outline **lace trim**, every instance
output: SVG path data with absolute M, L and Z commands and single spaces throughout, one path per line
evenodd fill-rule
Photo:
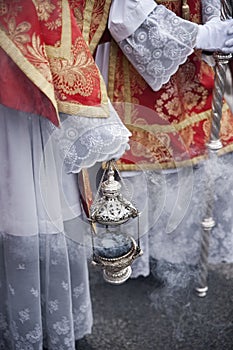
M 220 0 L 202 0 L 202 14 L 203 22 L 205 23 L 209 20 L 214 17 L 219 17 L 220 15 Z
M 104 120 L 100 118 L 88 118 L 72 115 L 61 115 L 62 124 L 60 129 L 52 127 L 52 136 L 50 141 L 58 143 L 59 151 L 66 173 L 78 173 L 83 168 L 87 168 L 92 166 L 97 162 L 107 161 L 114 158 L 117 159 L 123 154 L 128 147 L 129 138 L 131 134 L 127 128 L 122 123 L 113 107 L 110 104 L 110 117 Z
M 186 61 L 188 55 L 192 54 L 195 43 L 198 25 L 178 17 L 174 13 L 163 6 L 159 4 L 143 23 L 135 32 L 134 34 L 119 43 L 122 50 L 127 57 L 134 66 L 136 70 L 140 73 L 153 90 L 159 90 L 163 84 L 167 83 L 172 75 L 176 72 L 180 65 Z

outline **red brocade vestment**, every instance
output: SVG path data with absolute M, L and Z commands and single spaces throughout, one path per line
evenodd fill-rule
M 111 43 L 109 77 L 108 92 L 111 100 L 125 124 L 132 133 L 130 150 L 125 154 L 119 163 L 120 169 L 126 170 L 170 168 L 194 164 L 206 157 L 206 143 L 209 139 L 211 124 L 211 111 L 212 95 L 214 84 L 214 70 L 204 62 L 200 51 L 196 51 L 188 57 L 186 62 L 180 66 L 178 70 L 159 91 L 154 92 L 134 68 L 113 40 Z M 224 101 L 220 136 L 224 148 L 219 152 L 224 153 L 233 150 L 233 115 Z M 196 23 L 201 23 L 201 1 L 188 0 L 190 15 L 189 20 Z M 180 16 L 182 15 L 182 0 L 173 0 L 171 1 L 157 1 L 158 4 L 162 4 Z
M 86 3 L 85 1 L 59 0 L 40 1 L 4 0 L 0 2 L 0 59 L 6 68 L 0 73 L 0 81 L 2 92 L 0 96 L 0 103 L 12 108 L 45 116 L 51 120 L 55 125 L 59 125 L 59 117 L 58 112 L 94 117 L 104 117 L 108 116 L 107 101 L 107 96 L 104 83 L 89 48 L 90 42 L 86 42 L 80 30 L 83 29 L 86 36 L 86 27 L 79 28 L 80 20 L 84 19 Z M 92 6 L 87 15 L 92 19 L 92 25 L 87 28 L 91 41 L 95 42 L 102 24 L 102 17 L 105 18 L 109 6 L 103 2 L 97 2 L 100 6 Z M 2 88 L 7 85 L 7 89 Z

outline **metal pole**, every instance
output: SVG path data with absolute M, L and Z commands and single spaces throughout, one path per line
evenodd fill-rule
M 219 138 L 220 126 L 222 115 L 223 98 L 224 94 L 226 77 L 226 70 L 229 60 L 233 56 L 230 54 L 225 54 L 218 52 L 213 54 L 215 61 L 215 77 L 213 94 L 212 105 L 212 123 L 211 127 L 210 140 L 207 146 L 209 158 L 206 170 L 207 185 L 206 192 L 207 200 L 205 216 L 202 222 L 202 232 L 200 252 L 199 271 L 198 285 L 196 289 L 197 294 L 200 298 L 206 296 L 208 289 L 207 278 L 208 280 L 208 266 L 209 246 L 210 236 L 215 223 L 213 216 L 214 198 L 214 176 L 213 172 L 214 168 L 212 165 L 214 163 L 217 156 L 217 151 L 222 148 L 222 144 Z M 222 0 L 221 9 L 221 19 L 224 20 L 232 18 L 232 0 Z

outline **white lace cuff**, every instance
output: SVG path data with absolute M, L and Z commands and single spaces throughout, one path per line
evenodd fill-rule
M 221 0 L 202 0 L 202 15 L 203 23 L 205 23 L 214 17 L 220 17 Z
M 179 66 L 186 61 L 188 55 L 192 54 L 195 44 L 198 27 L 197 24 L 184 20 L 162 5 L 158 5 L 150 14 L 138 29 L 129 37 L 119 43 L 122 50 L 129 60 L 154 91 L 159 90 L 163 84 L 167 83 L 172 75 L 176 72 Z
M 87 168 L 92 166 L 97 162 L 107 161 L 107 160 L 120 158 L 129 147 L 128 142 L 131 134 L 121 121 L 112 105 L 110 103 L 110 117 L 106 118 L 90 118 L 71 115 L 69 116 L 61 114 L 62 123 L 60 128 L 53 129 L 52 134 L 52 139 L 58 144 L 61 160 L 67 173 L 78 173 L 83 168 Z

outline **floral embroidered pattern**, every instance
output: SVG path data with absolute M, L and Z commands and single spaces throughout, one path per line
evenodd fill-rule
M 206 157 L 206 145 L 210 131 L 212 89 L 214 85 L 214 74 L 213 69 L 203 62 L 200 51 L 193 52 L 197 28 L 196 23 L 187 22 L 163 6 L 159 5 L 149 15 L 137 30 L 126 39 L 120 42 L 120 50 L 115 43 L 111 43 L 110 57 L 111 63 L 109 67 L 110 78 L 109 83 L 109 93 L 111 100 L 117 104 L 121 103 L 130 102 L 131 106 L 119 114 L 133 134 L 130 140 L 130 149 L 127 153 L 127 163 L 122 158 L 118 163 L 119 168 L 123 170 L 137 170 L 137 164 L 143 165 L 145 169 L 170 168 L 178 166 L 190 165 L 197 162 Z M 224 146 L 229 146 L 230 151 L 233 136 L 232 124 L 228 118 L 233 117 L 225 103 L 221 126 L 221 139 Z M 200 6 L 195 3 L 190 8 L 190 17 L 198 22 L 200 18 Z M 173 6 L 174 2 L 165 1 L 165 6 L 171 4 L 169 8 L 174 10 Z
M 74 95 L 79 94 L 82 96 L 89 96 L 92 94 L 94 86 L 94 81 L 98 79 L 98 72 L 93 60 L 89 57 L 87 57 L 84 48 L 82 40 L 77 39 L 76 43 L 72 46 L 72 53 L 71 60 L 63 59 L 50 58 L 50 64 L 52 68 L 53 76 L 53 81 L 56 88 L 59 93 L 65 98 L 64 92 L 69 95 Z
M 183 63 L 192 52 L 195 41 L 197 29 L 197 25 L 193 23 L 185 21 L 163 6 L 159 5 L 152 12 L 138 29 L 130 36 L 118 44 L 129 60 L 140 73 L 151 87 L 154 90 L 159 90 L 164 83 L 168 82 L 170 76 L 176 72 L 180 64 Z
M 35 0 L 37 13 L 38 15 L 39 20 L 44 21 L 48 21 L 51 15 L 55 9 L 56 8 L 54 4 L 49 0 Z M 60 3 L 60 1 L 57 1 L 58 6 Z
M 0 292 L 3 302 L 0 303 L 0 349 L 15 350 L 31 350 L 40 349 L 46 347 L 52 350 L 75 350 L 75 337 L 80 338 L 91 331 L 92 321 L 90 297 L 88 291 L 87 266 L 85 262 L 86 257 L 84 249 L 77 244 L 64 238 L 64 234 L 52 235 L 45 235 L 44 233 L 40 239 L 40 251 L 44 257 L 46 245 L 56 246 L 55 250 L 50 250 L 50 254 L 44 260 L 40 260 L 40 270 L 38 270 L 38 262 L 35 258 L 35 254 L 30 253 L 33 249 L 35 253 L 38 249 L 38 236 L 23 238 L 0 233 L 0 245 L 1 251 L 5 250 L 4 256 L 6 260 L 5 261 L 12 269 L 16 273 L 9 276 L 13 290 L 14 287 L 14 297 L 9 299 L 9 295 L 5 279 L 1 279 Z M 15 268 L 22 263 L 22 246 L 24 246 L 24 260 L 27 262 L 25 270 L 19 271 Z M 66 276 L 69 268 L 74 269 L 78 266 L 82 267 L 78 273 L 74 273 L 72 280 Z M 49 266 L 49 278 L 53 283 L 44 284 L 47 263 Z M 79 296 L 71 301 L 71 295 L 65 291 L 74 289 Z M 50 263 L 50 259 L 54 259 L 56 256 L 60 265 L 51 267 Z M 3 271 L 2 254 L 0 257 L 0 271 L 1 277 Z M 12 248 L 14 249 L 14 259 L 11 254 Z M 47 290 L 49 295 L 54 295 L 52 299 L 47 296 Z M 38 290 L 40 290 L 40 298 L 38 298 Z M 67 280 L 65 283 L 66 288 L 64 289 L 64 280 Z M 77 319 L 83 322 L 77 323 Z M 74 286 L 71 285 L 73 280 Z M 9 250 L 5 248 L 7 246 Z
M 69 118 L 65 118 L 61 114 L 61 129 L 51 129 L 52 136 L 50 140 L 57 143 L 60 151 L 60 156 L 67 172 L 72 172 L 76 173 L 85 167 L 89 167 L 97 161 L 103 161 L 120 156 L 123 154 L 129 140 L 130 134 L 129 130 L 122 124 L 115 111 L 110 104 L 110 116 L 107 121 L 105 120 L 93 118 L 91 120 L 85 117 L 69 116 Z M 77 117 L 79 121 L 77 124 Z
M 67 318 L 65 317 L 63 317 L 61 321 L 57 322 L 53 325 L 53 327 L 58 335 L 67 334 L 70 330 L 69 322 Z
M 19 312 L 19 319 L 21 323 L 25 323 L 24 322 L 29 320 L 30 318 L 29 309 L 25 309 L 20 311 Z
M 84 284 L 79 285 L 81 286 L 75 286 L 77 287 L 73 288 L 73 295 L 76 299 L 77 298 L 84 292 Z
M 49 64 L 48 59 L 46 52 L 45 47 L 41 42 L 40 37 L 34 34 L 33 33 L 32 38 L 31 46 L 27 45 L 28 54 L 28 58 L 29 56 L 30 60 L 37 68 L 46 78 L 48 81 L 52 83 L 52 78 Z
M 202 0 L 202 7 L 203 21 L 204 23 L 211 19 L 211 18 L 215 17 L 219 17 L 220 15 L 220 9 L 221 1 L 217 0 Z
M 30 42 L 30 37 L 27 32 L 31 29 L 31 27 L 30 23 L 26 22 L 21 22 L 20 24 L 16 25 L 16 23 L 15 18 L 12 17 L 8 22 L 8 34 L 11 39 L 21 50 L 25 52 L 25 44 L 29 42 Z
M 50 300 L 48 304 L 48 308 L 50 313 L 54 313 L 53 312 L 58 310 L 58 301 L 57 299 L 55 300 Z
M 39 88 L 48 98 L 54 108 L 53 112 L 56 116 L 52 115 L 51 120 L 58 119 L 58 111 L 71 114 L 80 112 L 80 104 L 88 117 L 89 116 L 107 117 L 107 112 L 103 113 L 99 110 L 102 103 L 107 103 L 107 97 L 106 90 L 99 72 L 88 46 L 84 39 L 78 26 L 73 19 L 74 13 L 74 8 L 70 6 L 69 1 L 37 0 L 26 2 L 22 0 L 13 0 L 6 10 L 2 7 L 2 16 L 0 16 L 0 29 L 1 33 L 0 38 L 1 42 L 0 44 L 3 49 L 20 68 L 35 85 L 35 90 Z M 9 96 L 8 106 L 13 105 Z M 92 106 L 91 111 L 86 107 Z M 8 52 L 9 46 L 12 49 Z

